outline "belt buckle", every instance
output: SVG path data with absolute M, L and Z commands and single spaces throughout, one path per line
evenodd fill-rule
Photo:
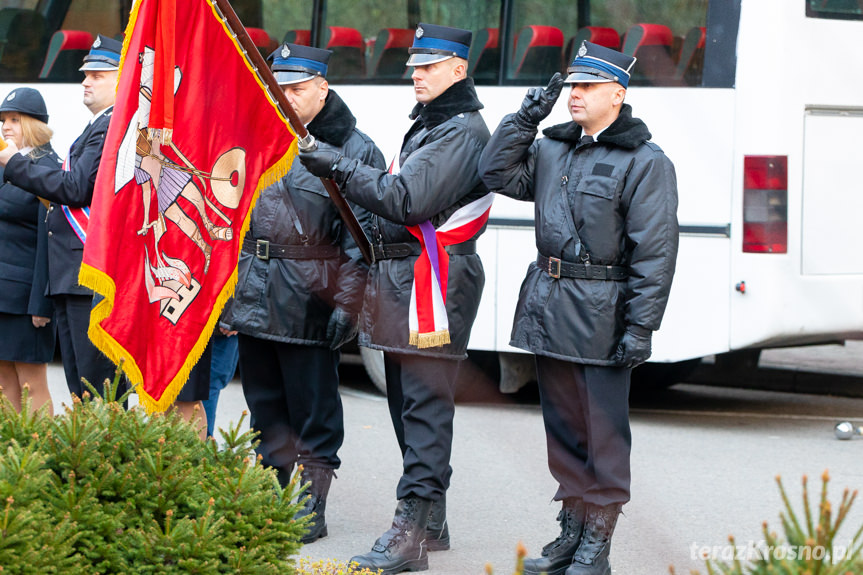
M 556 279 L 560 279 L 561 269 L 561 261 L 559 258 L 549 257 L 548 260 L 548 267 L 547 271 L 550 276 Z
M 269 260 L 269 241 L 260 239 L 256 240 L 255 255 L 258 259 L 265 260 Z

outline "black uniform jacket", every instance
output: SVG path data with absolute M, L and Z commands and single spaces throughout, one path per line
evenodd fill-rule
M 0 185 L 0 294 L 0 311 L 5 313 L 51 317 L 53 310 L 52 302 L 45 295 L 48 278 L 47 238 L 44 221 L 47 211 L 37 197 L 7 182 Z M 60 165 L 60 160 L 49 144 L 30 151 L 29 157 L 39 165 L 55 169 Z
M 233 300 L 222 316 L 222 325 L 254 337 L 290 343 L 322 346 L 330 344 L 325 332 L 331 312 L 337 305 L 355 314 L 359 313 L 368 269 L 354 240 L 343 223 L 320 179 L 309 173 L 299 161 L 295 160 L 288 174 L 277 183 L 263 190 L 253 210 L 248 238 L 266 240 L 274 244 L 299 246 L 303 242 L 292 215 L 291 204 L 310 246 L 336 246 L 337 257 L 325 259 L 261 259 L 245 248 L 240 255 L 237 286 Z M 383 155 L 367 136 L 355 128 L 356 119 L 335 91 L 330 90 L 323 108 L 306 128 L 322 145 L 336 148 L 344 155 L 381 169 L 384 165 Z M 362 223 L 368 215 L 354 209 Z
M 591 264 L 628 266 L 628 280 L 620 281 L 554 278 L 534 263 L 530 263 L 517 305 L 511 345 L 542 355 L 593 365 L 613 365 L 616 348 L 626 326 L 635 324 L 654 331 L 660 327 L 675 270 L 678 243 L 677 190 L 674 167 L 659 147 L 648 141 L 651 135 L 642 120 L 632 117 L 630 105 L 624 104 L 616 121 L 600 134 L 597 142 L 575 149 L 582 129 L 572 122 L 544 129 L 545 138 L 535 140 L 536 130 L 520 128 L 513 115 L 506 116 L 489 142 L 480 163 L 480 173 L 491 190 L 522 200 L 535 202 L 535 235 L 539 254 L 579 263 L 587 255 Z M 572 232 L 573 225 L 583 245 L 581 252 Z
M 409 243 L 418 247 L 418 240 L 405 228 L 429 220 L 438 228 L 455 210 L 489 193 L 477 172 L 478 159 L 489 137 L 489 132 L 479 112 L 483 105 L 477 99 L 472 79 L 468 78 L 455 84 L 427 105 L 417 104 L 411 114 L 414 123 L 406 135 L 400 153 L 400 172 L 394 175 L 374 168 L 359 166 L 351 174 L 345 188 L 346 196 L 373 213 L 371 235 L 374 244 Z M 483 288 L 485 276 L 479 255 L 450 255 L 446 302 L 451 343 L 443 346 L 421 349 L 409 345 L 409 308 L 416 256 L 377 261 L 371 268 L 365 294 L 359 341 L 362 346 L 383 350 L 442 357 L 465 357 L 471 327 L 475 319 Z M 483 226 L 474 239 L 486 230 Z
M 90 205 L 105 138 L 113 108 L 108 109 L 88 126 L 71 147 L 68 160 L 72 169 L 65 171 L 58 165 L 43 165 L 19 154 L 10 159 L 4 171 L 4 180 L 50 201 L 47 218 L 49 275 L 48 295 L 70 294 L 91 295 L 92 291 L 78 285 L 78 276 L 83 254 L 83 244 L 68 222 L 60 206 L 85 207 Z

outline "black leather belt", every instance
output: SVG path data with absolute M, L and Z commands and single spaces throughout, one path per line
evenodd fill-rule
M 587 264 L 567 262 L 556 258 L 550 258 L 539 254 L 536 261 L 538 267 L 556 279 L 561 277 L 581 279 L 616 281 L 626 280 L 629 275 L 628 268 L 623 266 Z
M 373 246 L 375 260 L 402 258 L 415 255 L 419 255 L 421 251 L 420 245 L 411 243 L 393 243 L 389 244 L 378 244 Z M 450 255 L 470 255 L 476 253 L 476 240 L 470 240 L 466 242 L 445 246 L 445 251 Z
M 254 254 L 259 259 L 265 260 L 272 259 L 328 259 L 337 258 L 340 254 L 340 249 L 338 246 L 326 245 L 307 245 L 297 244 L 285 245 L 275 244 L 268 241 L 260 239 L 256 240 L 245 238 L 243 244 L 243 252 Z

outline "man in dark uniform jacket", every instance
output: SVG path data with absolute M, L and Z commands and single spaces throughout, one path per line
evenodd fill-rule
M 287 485 L 295 463 L 303 466 L 302 477 L 310 496 L 297 516 L 315 515 L 301 541 L 307 544 L 327 535 L 325 516 L 326 499 L 334 473 L 340 466 L 338 451 L 344 440 L 344 426 L 338 372 L 341 345 L 355 337 L 368 266 L 322 183 L 297 161 L 283 179 L 262 191 L 251 216 L 250 229 L 239 260 L 237 288 L 229 308 L 223 315 L 222 328 L 238 332 L 240 374 L 253 428 L 260 432 L 257 450 L 266 465 L 276 468 L 280 485 Z M 320 147 L 330 149 L 379 169 L 385 166 L 381 152 L 367 136 L 356 129 L 356 118 L 326 80 L 331 51 L 287 43 L 274 51 L 272 69 L 287 98 Z
M 403 474 L 397 488 L 398 503 L 391 528 L 378 539 L 370 552 L 350 559 L 371 570 L 382 569 L 385 574 L 428 569 L 427 550 L 449 549 L 449 533 L 446 526 L 444 496 L 450 484 L 455 382 L 460 362 L 464 357 L 484 284 L 484 271 L 474 243 L 485 228 L 492 197 L 477 174 L 478 159 L 489 136 L 471 78 L 466 77 L 467 59 L 472 36 L 471 31 L 420 23 L 406 65 L 411 66 L 417 103 L 410 116 L 414 121 L 389 172 L 370 167 L 328 150 L 301 152 L 300 159 L 314 175 L 334 177 L 348 198 L 375 214 L 371 229 L 376 261 L 370 268 L 361 321 L 359 345 L 384 351 L 389 408 L 403 458 Z
M 535 352 L 550 471 L 560 485 L 554 499 L 562 501 L 560 537 L 544 547 L 541 557 L 525 561 L 524 573 L 534 575 L 610 575 L 610 542 L 622 505 L 630 499 L 630 435 L 628 402 L 631 369 L 647 360 L 651 352 L 651 333 L 659 328 L 671 287 L 678 246 L 677 191 L 674 167 L 659 147 L 649 141 L 651 135 L 643 121 L 633 117 L 631 107 L 623 103 L 634 58 L 585 41 L 571 65 L 566 80 L 556 73 L 545 89 L 531 88 L 519 111 L 504 118 L 483 153 L 479 170 L 490 190 L 535 203 L 537 262 L 530 264 L 517 305 L 511 345 Z M 535 140 L 538 124 L 550 113 L 564 83 L 570 83 L 569 110 L 573 121 L 545 129 L 545 138 Z
M 80 396 L 85 389 L 80 378 L 85 378 L 102 393 L 104 379 L 113 377 L 114 365 L 92 343 L 87 335 L 93 296 L 92 291 L 79 285 L 78 281 L 90 204 L 105 138 L 113 108 L 122 43 L 99 34 L 84 60 L 83 101 L 94 117 L 72 146 L 62 168 L 40 165 L 19 153 L 14 143 L 0 153 L 0 165 L 5 165 L 4 180 L 50 201 L 47 223 L 49 275 L 47 293 L 54 300 L 59 341 L 67 383 L 71 393 Z

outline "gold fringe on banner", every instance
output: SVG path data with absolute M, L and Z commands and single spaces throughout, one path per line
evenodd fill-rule
M 413 345 L 420 349 L 435 347 L 439 347 L 451 343 L 449 330 L 441 330 L 436 332 L 424 333 L 421 334 L 416 331 L 411 331 L 409 337 L 409 345 Z

